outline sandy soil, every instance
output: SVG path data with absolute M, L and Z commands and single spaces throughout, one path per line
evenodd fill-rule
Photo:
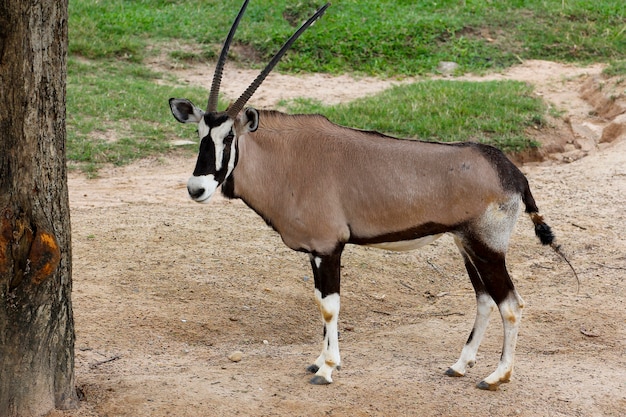
M 626 223 L 624 206 L 626 187 L 626 123 L 613 96 L 613 114 L 607 115 L 598 103 L 609 90 L 624 92 L 625 85 L 597 78 L 602 66 L 582 68 L 538 61 L 533 61 L 485 78 L 519 79 L 536 84 L 536 91 L 566 115 L 536 135 L 551 150 L 542 161 L 523 166 L 539 206 L 580 275 L 580 289 L 567 265 L 535 239 L 529 219 L 522 215 L 511 244 L 508 268 L 526 302 L 513 378 L 497 392 L 479 391 L 474 384 L 493 370 L 499 360 L 502 326 L 495 314 L 474 366 L 464 378 L 448 378 L 442 372 L 455 362 L 471 328 L 475 309 L 474 294 L 454 244 L 447 237 L 419 251 L 402 253 L 348 246 L 343 258 L 342 307 L 340 325 L 343 366 L 331 386 L 311 386 L 305 369 L 321 350 L 322 325 L 313 297 L 313 282 L 307 256 L 290 251 L 256 214 L 239 202 L 217 198 L 208 205 L 193 204 L 186 196 L 185 183 L 195 164 L 194 158 L 175 156 L 141 161 L 127 167 L 104 169 L 96 180 L 72 173 L 70 181 L 74 267 L 73 301 L 76 326 L 76 377 L 84 399 L 79 410 L 51 413 L 53 417 L 84 416 L 617 416 L 626 415 Z M 347 100 L 388 87 L 393 81 L 317 75 L 294 77 L 277 74 L 270 76 L 252 104 L 271 107 L 278 99 L 306 96 L 329 102 Z M 207 83 L 205 68 L 176 69 L 182 81 Z M 243 78 L 257 74 L 236 69 L 236 87 L 225 82 L 224 91 L 238 94 Z M 241 362 L 232 362 L 227 357 L 236 350 L 244 353 Z

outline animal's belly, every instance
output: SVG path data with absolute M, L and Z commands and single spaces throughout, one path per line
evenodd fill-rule
M 383 249 L 394 251 L 407 251 L 416 249 L 422 247 L 431 243 L 436 240 L 444 234 L 431 235 L 423 237 L 417 239 L 400 241 L 392 242 L 386 242 L 371 244 L 366 245 L 368 246 Z

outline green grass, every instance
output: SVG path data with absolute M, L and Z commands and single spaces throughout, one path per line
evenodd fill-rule
M 539 127 L 544 124 L 545 104 L 532 93 L 532 88 L 524 83 L 512 81 L 471 82 L 434 80 L 393 87 L 377 95 L 334 106 L 326 106 L 310 100 L 299 100 L 283 103 L 290 112 L 323 114 L 336 123 L 362 129 L 375 130 L 400 137 L 439 141 L 478 141 L 496 146 L 508 152 L 514 152 L 537 145 L 525 135 L 524 130 L 531 126 Z
M 115 61 L 102 61 L 94 62 L 70 59 L 68 66 L 67 107 L 67 158 L 90 173 L 102 163 L 123 164 L 138 158 L 171 150 L 171 138 L 185 136 L 190 133 L 172 118 L 168 104 L 169 96 L 186 96 L 200 103 L 206 100 L 206 90 L 199 88 L 175 87 L 157 84 L 156 81 L 164 81 L 162 75 L 149 70 L 138 64 Z
M 322 19 L 301 37 L 276 70 L 299 72 L 351 73 L 390 76 L 432 74 L 440 61 L 454 61 L 460 65 L 458 72 L 498 70 L 530 57 L 584 63 L 592 61 L 612 62 L 606 74 L 626 74 L 623 58 L 626 50 L 626 3 L 622 0 L 440 0 L 436 1 L 380 0 L 363 1 L 335 0 Z M 187 97 L 201 105 L 209 94 L 202 88 L 173 87 L 184 83 L 148 69 L 143 60 L 165 51 L 174 63 L 205 62 L 214 59 L 241 2 L 209 0 L 69 0 L 70 55 L 67 86 L 68 157 L 72 164 L 94 174 L 102 163 L 124 164 L 134 159 L 170 151 L 172 138 L 194 139 L 193 130 L 174 121 L 167 105 L 168 97 Z M 528 124 L 540 124 L 546 111 L 525 86 L 512 83 L 483 83 L 427 82 L 388 91 L 377 97 L 335 107 L 325 107 L 309 102 L 290 103 L 294 111 L 321 112 L 340 124 L 378 130 L 399 136 L 441 140 L 483 140 L 510 151 L 534 145 L 523 133 Z M 307 18 L 325 0 L 252 0 L 236 35 L 230 58 L 249 66 L 263 66 L 300 22 Z
M 614 76 L 626 76 L 626 60 L 619 60 L 610 62 L 608 66 L 604 69 L 603 73 L 609 77 Z
M 281 65 L 282 70 L 332 73 L 357 72 L 366 74 L 411 75 L 434 72 L 439 61 L 454 61 L 460 64 L 462 71 L 480 71 L 507 67 L 523 59 L 535 58 L 579 62 L 598 60 L 622 59 L 626 49 L 626 3 L 622 0 L 511 0 L 506 1 L 464 0 L 414 1 L 402 0 L 368 0 L 366 8 L 361 0 L 344 0 L 334 2 L 323 18 L 296 43 Z M 182 40 L 197 45 L 198 52 L 210 48 L 218 49 L 240 5 L 239 1 L 226 2 L 214 0 L 106 0 L 71 0 L 70 5 L 70 52 L 91 58 L 118 58 L 139 62 L 149 53 L 154 41 Z M 321 4 L 324 0 L 267 0 L 252 1 L 236 35 L 236 42 L 252 49 L 252 55 L 264 63 L 293 31 L 293 25 L 300 23 Z

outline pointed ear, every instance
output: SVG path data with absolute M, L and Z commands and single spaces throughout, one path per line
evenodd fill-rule
M 182 123 L 198 123 L 202 119 L 204 115 L 204 111 L 197 107 L 187 99 L 180 99 L 170 98 L 169 103 L 171 111 L 176 120 Z
M 241 116 L 240 120 L 243 127 L 249 132 L 253 132 L 257 130 L 259 125 L 259 113 L 256 109 L 249 107 L 251 108 L 246 108 Z

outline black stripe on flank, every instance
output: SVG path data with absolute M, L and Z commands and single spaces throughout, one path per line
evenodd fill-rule
M 392 232 L 370 237 L 362 237 L 354 235 L 351 235 L 347 243 L 362 245 L 374 244 L 392 242 L 409 241 L 432 235 L 455 231 L 461 228 L 464 224 L 447 225 L 430 222 L 402 231 Z

